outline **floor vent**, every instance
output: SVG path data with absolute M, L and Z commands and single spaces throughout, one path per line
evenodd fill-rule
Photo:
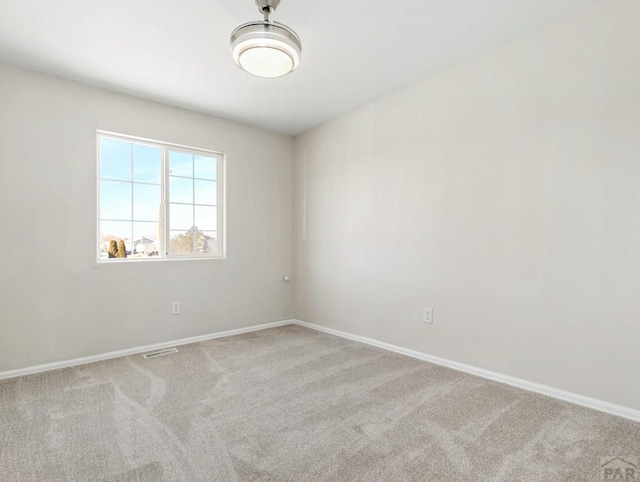
M 142 355 L 143 357 L 148 359 L 167 355 L 179 352 L 176 348 L 166 348 L 168 349 L 164 349 L 151 352 Z

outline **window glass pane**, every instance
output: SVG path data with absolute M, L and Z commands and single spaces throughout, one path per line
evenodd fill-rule
M 213 207 L 195 206 L 195 226 L 199 229 L 203 231 L 213 231 L 217 230 L 217 208 Z
M 161 179 L 162 149 L 158 147 L 138 144 L 133 144 L 133 181 L 160 184 Z
M 187 230 L 194 226 L 193 211 L 193 206 L 191 205 L 170 204 L 170 230 Z
M 100 139 L 100 177 L 105 178 L 131 181 L 131 143 L 105 138 Z
M 212 181 L 195 180 L 195 203 L 200 204 L 217 205 L 217 183 Z
M 170 254 L 191 254 L 193 251 L 193 237 L 191 231 L 170 231 Z
M 204 156 L 194 155 L 194 177 L 204 179 L 213 180 L 217 180 L 217 162 L 216 158 Z
M 170 176 L 169 197 L 170 202 L 186 203 L 193 204 L 193 179 L 189 178 L 183 178 Z
M 217 232 L 213 231 L 202 231 L 203 238 L 203 242 L 200 246 L 201 248 L 200 252 L 210 254 L 217 255 L 221 255 L 221 251 L 218 243 Z M 199 246 L 196 244 L 197 248 Z
M 125 240 L 129 240 L 132 235 L 132 222 L 114 221 L 101 221 L 100 224 L 101 237 L 108 239 Z
M 159 221 L 160 212 L 161 194 L 160 186 L 133 183 L 133 219 L 139 221 Z
M 193 177 L 193 155 L 181 152 L 169 151 L 169 166 L 170 174 L 180 176 Z
M 105 259 L 109 258 L 110 241 L 115 240 L 116 246 L 121 239 L 125 242 L 125 249 L 129 250 L 131 236 L 132 234 L 132 222 L 110 221 L 100 221 L 100 258 Z
M 132 220 L 131 203 L 131 190 L 132 184 L 128 182 L 103 181 L 100 182 L 100 219 L 123 220 Z
M 132 256 L 141 258 L 154 257 L 158 257 L 160 249 L 159 238 L 159 223 L 143 222 L 133 222 L 133 252 Z

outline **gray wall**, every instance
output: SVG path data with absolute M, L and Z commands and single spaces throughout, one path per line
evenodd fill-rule
M 301 319 L 640 410 L 637 370 L 640 365 L 640 85 L 640 2 L 615 0 L 601 3 L 583 14 L 517 41 L 346 115 L 296 138 L 296 313 Z M 435 325 L 422 323 L 422 307 L 434 307 Z
M 293 139 L 247 126 L 112 93 L 53 78 L 0 65 L 0 325 L 0 371 L 95 354 L 284 319 L 292 317 L 292 287 L 281 281 L 282 275 L 292 272 L 292 181 Z M 227 222 L 228 260 L 160 261 L 96 265 L 96 128 L 220 151 L 227 153 Z M 182 301 L 182 315 L 170 316 L 170 301 Z

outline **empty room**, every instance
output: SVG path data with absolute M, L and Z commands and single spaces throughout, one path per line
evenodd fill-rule
M 404 0 L 397 2 L 278 0 L 55 0 L 0 0 L 0 481 L 222 481 L 569 481 L 640 480 L 640 2 L 636 0 Z

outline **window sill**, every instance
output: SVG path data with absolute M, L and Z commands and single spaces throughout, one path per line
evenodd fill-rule
M 144 258 L 130 258 L 120 259 L 116 258 L 104 259 L 100 259 L 96 261 L 96 266 L 101 266 L 115 264 L 115 265 L 122 264 L 141 264 L 159 262 L 173 262 L 190 261 L 188 262 L 197 261 L 210 261 L 223 260 L 227 259 L 227 256 L 219 257 L 197 257 L 183 257 L 161 258 L 152 258 L 148 259 Z

